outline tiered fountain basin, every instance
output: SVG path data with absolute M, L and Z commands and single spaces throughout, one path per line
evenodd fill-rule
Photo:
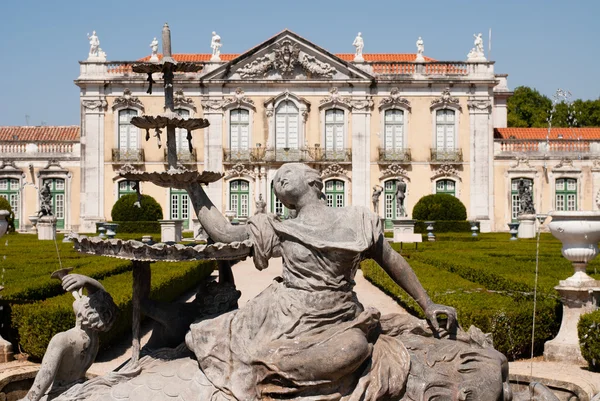
M 581 354 L 577 330 L 577 324 L 581 315 L 596 310 L 600 297 L 600 281 L 589 276 L 586 272 L 587 264 L 596 257 L 599 252 L 598 243 L 600 239 L 600 211 L 567 211 L 567 212 L 550 212 L 552 220 L 549 224 L 549 228 L 552 234 L 562 242 L 562 255 L 572 263 L 575 272 L 571 277 L 560 281 L 556 289 L 560 295 L 563 303 L 563 317 L 558 335 L 552 340 L 546 343 L 544 349 L 545 360 L 586 364 Z
M 119 172 L 120 176 L 128 180 L 137 181 L 150 182 L 158 186 L 169 188 L 186 189 L 191 182 L 197 182 L 203 184 L 208 184 L 217 181 L 223 177 L 222 173 L 207 171 L 199 172 L 182 168 L 170 169 L 164 172 L 148 172 L 129 168 L 131 169 L 124 169 Z

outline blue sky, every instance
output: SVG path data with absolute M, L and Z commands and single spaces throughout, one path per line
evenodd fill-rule
M 425 42 L 425 54 L 439 60 L 464 60 L 473 43 L 473 33 L 484 32 L 486 52 L 488 31 L 492 27 L 492 58 L 496 63 L 496 73 L 509 73 L 509 87 L 528 85 L 550 96 L 559 87 L 571 91 L 574 98 L 595 99 L 600 97 L 600 48 L 598 44 L 600 37 L 600 4 L 599 0 L 559 1 L 542 0 L 448 1 L 433 0 L 323 1 L 304 0 L 300 1 L 155 1 L 105 0 L 101 2 L 86 0 L 68 0 L 42 1 L 19 0 L 3 2 L 0 8 L 3 19 L 0 29 L 0 52 L 2 56 L 0 77 L 0 125 L 25 125 L 28 114 L 30 125 L 79 125 L 79 88 L 72 84 L 79 71 L 78 61 L 86 58 L 89 47 L 86 35 L 96 29 L 103 49 L 111 60 L 132 60 L 148 55 L 150 40 L 159 35 L 165 21 L 172 27 L 173 53 L 209 53 L 211 31 L 216 30 L 223 39 L 222 53 L 240 53 L 287 28 L 334 53 L 353 53 L 352 41 L 359 30 L 363 33 L 366 53 L 414 53 L 416 37 L 422 36 Z

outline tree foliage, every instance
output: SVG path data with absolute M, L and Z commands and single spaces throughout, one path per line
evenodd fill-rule
M 466 220 L 467 215 L 465 205 L 457 198 L 448 194 L 432 194 L 423 197 L 418 201 L 413 210 L 413 218 L 417 220 L 426 220 L 445 221 L 450 220 L 459 221 Z
M 148 195 L 142 195 L 141 197 L 140 208 L 134 205 L 137 201 L 137 194 L 128 194 L 121 197 L 114 205 L 111 212 L 112 221 L 156 221 L 163 218 L 163 212 L 161 207 L 155 199 Z
M 600 126 L 600 98 L 593 100 L 584 100 L 578 99 L 574 101 L 569 105 L 564 102 L 556 104 L 553 111 L 553 103 L 551 99 L 534 89 L 524 86 L 520 86 L 515 89 L 513 96 L 508 99 L 507 107 L 508 113 L 508 127 L 547 127 L 550 114 L 552 114 L 552 127 L 596 127 Z

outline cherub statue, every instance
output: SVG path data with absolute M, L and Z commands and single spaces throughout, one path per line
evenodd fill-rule
M 62 277 L 62 288 L 68 292 L 72 292 L 75 298 L 72 306 L 76 316 L 76 324 L 74 328 L 57 334 L 50 341 L 39 371 L 30 390 L 22 400 L 27 401 L 35 401 L 51 399 L 77 384 L 85 381 L 85 374 L 94 361 L 99 350 L 99 333 L 107 331 L 111 328 L 116 318 L 118 310 L 110 295 L 99 282 L 87 276 L 76 274 L 67 274 Z M 84 287 L 87 291 L 87 296 L 82 294 Z

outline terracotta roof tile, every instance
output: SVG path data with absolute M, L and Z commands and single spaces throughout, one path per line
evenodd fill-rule
M 501 139 L 524 139 L 539 140 L 546 139 L 548 132 L 548 128 L 494 128 L 494 138 Z M 572 139 L 595 140 L 600 140 L 600 127 L 590 127 L 586 128 L 552 128 L 549 135 L 549 139 Z
M 63 141 L 78 141 L 80 137 L 80 126 L 0 126 L 0 141 L 17 141 L 40 142 L 49 142 L 54 141 L 58 142 Z

